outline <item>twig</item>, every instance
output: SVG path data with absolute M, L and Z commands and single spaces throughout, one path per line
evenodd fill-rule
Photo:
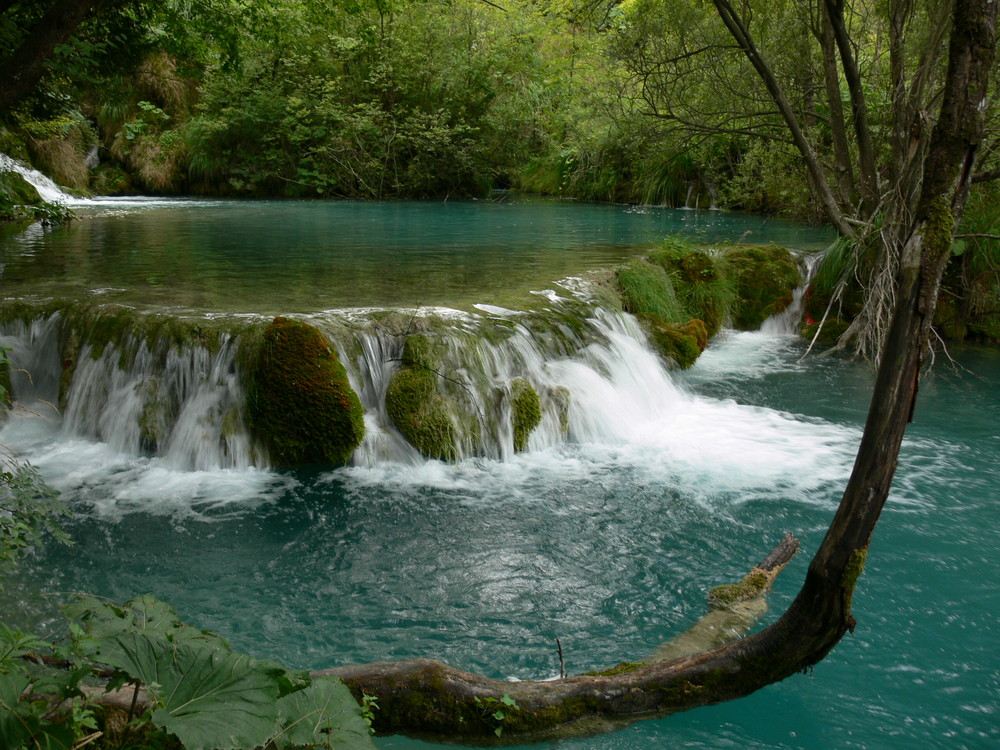
M 566 674 L 563 650 L 562 648 L 560 639 L 556 637 L 557 648 L 557 652 L 559 657 L 560 667 L 560 679 L 566 679 Z

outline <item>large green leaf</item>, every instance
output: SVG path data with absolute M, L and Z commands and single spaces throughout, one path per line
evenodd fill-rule
M 122 608 L 93 598 L 84 598 L 67 608 L 67 614 L 80 619 L 84 632 L 79 644 L 96 660 L 119 670 L 145 686 L 155 706 L 151 717 L 156 725 L 176 735 L 188 750 L 219 750 L 254 747 L 262 744 L 275 732 L 279 689 L 275 665 L 232 653 L 224 639 L 182 624 L 170 606 L 149 596 L 133 599 Z
M 45 716 L 50 706 L 43 703 L 41 707 L 21 701 L 22 694 L 31 684 L 31 679 L 26 673 L 0 674 L 0 750 L 15 750 L 19 748 L 32 748 L 38 750 L 71 750 L 75 741 L 73 728 L 65 722 L 55 723 Z
M 30 732 L 25 723 L 24 719 L 18 710 L 18 705 L 22 692 L 30 685 L 30 681 L 26 674 L 12 673 L 14 674 L 0 674 L 0 746 L 3 750 L 20 747 L 30 736 Z
M 319 745 L 333 747 L 358 748 L 374 748 L 366 722 L 362 719 L 361 710 L 348 689 L 339 679 L 330 677 L 315 678 L 310 686 L 281 698 L 278 702 L 280 732 L 273 740 L 277 747 L 282 748 Z
M 273 733 L 276 725 L 278 686 L 272 675 L 246 655 L 207 652 L 207 648 L 186 644 L 172 648 L 167 644 L 166 648 L 157 651 L 155 677 L 141 678 L 153 697 L 163 706 L 151 714 L 154 723 L 177 736 L 188 750 L 225 750 L 229 748 L 249 748 L 263 744 Z
M 140 595 L 121 605 L 117 605 L 92 596 L 82 596 L 64 606 L 64 613 L 72 620 L 79 620 L 85 633 L 80 644 L 86 650 L 92 649 L 104 639 L 128 632 L 137 632 L 163 636 L 176 643 L 192 641 L 206 643 L 224 651 L 229 651 L 229 644 L 220 636 L 183 624 L 173 607 L 151 595 Z

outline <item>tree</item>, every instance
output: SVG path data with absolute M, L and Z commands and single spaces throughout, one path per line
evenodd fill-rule
M 729 0 L 713 0 L 714 15 L 705 5 L 664 19 L 656 0 L 638 0 L 618 35 L 615 50 L 632 74 L 635 94 L 649 112 L 674 132 L 697 138 L 728 137 L 745 154 L 764 149 L 794 157 L 805 173 L 808 192 L 823 215 L 848 242 L 852 255 L 841 277 L 838 294 L 858 277 L 862 290 L 861 309 L 840 341 L 873 360 L 879 358 L 894 306 L 894 280 L 923 194 L 932 132 L 941 109 L 952 5 L 948 3 L 919 4 L 906 0 L 878 4 L 829 0 L 802 2 L 734 3 Z M 987 88 L 982 104 L 991 112 L 993 97 Z M 975 179 L 995 177 L 995 169 L 983 169 Z M 988 141 L 984 150 L 992 157 L 996 145 Z M 650 29 L 663 29 L 662 36 L 650 36 Z M 871 39 L 887 40 L 884 50 Z

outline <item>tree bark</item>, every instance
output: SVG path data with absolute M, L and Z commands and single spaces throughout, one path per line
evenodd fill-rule
M 57 46 L 68 40 L 90 13 L 101 5 L 104 0 L 55 0 L 14 51 L 0 63 L 0 112 L 6 112 L 32 92 L 45 73 L 45 63 L 54 52 Z
M 834 168 L 837 175 L 838 196 L 842 205 L 852 205 L 856 200 L 856 187 L 849 143 L 847 137 L 840 87 L 839 70 L 836 57 L 836 43 L 831 22 L 824 3 L 822 1 L 818 21 L 819 29 L 815 32 L 821 47 L 823 63 L 825 88 L 830 114 L 831 137 L 834 155 Z
M 852 119 L 858 146 L 858 163 L 861 182 L 861 197 L 866 218 L 878 206 L 878 179 L 875 156 L 867 114 L 867 107 L 862 78 L 855 59 L 851 42 L 844 17 L 844 0 L 825 0 L 827 15 L 840 56 L 842 69 L 844 73 L 850 95 L 852 108 Z
M 739 634 L 718 631 L 716 613 L 727 612 L 744 632 L 764 610 L 753 605 L 761 604 L 772 583 L 798 549 L 799 541 L 789 534 L 736 585 L 717 587 L 708 595 L 714 609 L 686 632 L 659 647 L 648 661 L 635 663 L 624 662 L 604 672 L 576 675 L 553 681 L 503 681 L 460 670 L 430 658 L 347 666 L 313 672 L 313 676 L 340 676 L 360 702 L 363 694 L 378 696 L 379 709 L 374 715 L 374 728 L 383 733 L 401 733 L 451 742 L 497 743 L 534 741 L 590 734 L 619 727 L 636 720 L 715 702 L 711 688 L 720 667 L 706 656 L 726 649 L 690 654 L 687 647 L 707 638 L 729 643 Z M 506 709 L 502 723 L 492 716 L 504 695 L 514 700 L 517 708 Z
M 778 108 L 803 159 L 826 216 L 843 236 L 854 236 L 854 229 L 846 219 L 827 181 L 818 157 L 803 130 L 795 113 L 770 65 L 759 50 L 745 23 L 728 0 L 712 0 L 721 19 L 758 74 Z

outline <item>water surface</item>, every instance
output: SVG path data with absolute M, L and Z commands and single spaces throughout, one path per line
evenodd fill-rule
M 37 224 L 24 231 L 0 234 L 1 277 L 5 295 L 57 296 L 216 312 L 290 313 L 353 307 L 411 307 L 444 305 L 465 310 L 477 303 L 521 306 L 530 299 L 529 293 L 566 276 L 613 265 L 652 247 L 670 232 L 707 241 L 777 242 L 810 249 L 822 248 L 833 238 L 829 230 L 735 213 L 644 208 L 537 199 L 496 202 L 171 201 L 103 200 L 76 205 L 82 220 L 47 229 Z

